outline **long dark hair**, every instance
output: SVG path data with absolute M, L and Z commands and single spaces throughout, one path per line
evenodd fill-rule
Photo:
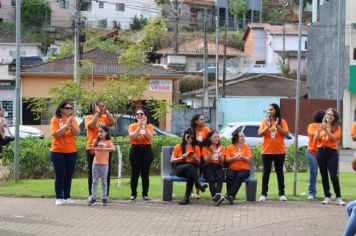
M 143 111 L 143 112 L 147 118 L 147 124 L 146 122 L 147 125 L 151 123 L 149 121 L 148 117 L 149 119 L 148 115 L 148 111 L 147 110 L 143 108 L 140 108 L 136 110 L 134 115 L 135 117 L 135 122 L 139 122 L 138 121 L 136 118 L 136 112 L 140 110 Z
M 111 137 L 109 128 L 105 125 L 100 125 L 99 130 L 100 128 L 103 129 L 106 133 L 105 140 L 111 140 Z M 100 140 L 100 139 L 99 135 L 96 139 L 95 144 L 94 142 L 94 147 L 98 147 L 97 146 Z
M 192 143 L 193 149 L 196 144 L 195 132 L 194 131 L 192 128 L 189 128 L 185 130 L 183 134 L 182 141 L 180 145 L 181 145 L 182 153 L 185 153 L 186 151 L 186 145 L 187 143 L 185 138 L 187 134 L 188 135 L 189 135 L 193 137 Z
M 95 101 L 91 103 L 89 110 L 89 114 L 94 114 L 95 108 L 100 102 L 101 104 L 101 101 Z
M 62 101 L 58 106 L 56 109 L 55 114 L 56 117 L 58 118 L 62 118 L 61 109 L 65 109 L 63 108 L 68 104 L 70 104 L 71 106 L 71 102 L 67 101 Z
M 240 132 L 242 132 L 244 131 L 240 131 L 238 132 L 233 132 L 232 134 L 231 143 L 235 145 L 236 143 L 237 142 L 238 142 L 240 138 L 239 135 Z
M 197 127 L 196 122 L 199 118 L 199 117 L 204 115 L 200 114 L 195 114 L 191 119 L 190 123 L 190 127 L 195 131 L 196 129 L 196 125 Z
M 323 119 L 325 115 L 325 111 L 323 110 L 318 110 L 314 112 L 312 116 L 313 118 L 313 122 L 318 123 L 322 123 L 323 121 Z
M 278 125 L 282 124 L 281 123 L 281 119 L 280 108 L 278 104 L 274 103 L 273 103 L 268 106 L 272 106 L 274 108 L 275 112 L 275 119 L 279 118 L 278 119 Z
M 205 140 L 205 145 L 203 146 L 208 147 L 212 146 L 211 145 L 211 141 L 210 139 L 214 133 L 218 133 L 219 135 L 218 131 L 214 130 L 211 130 L 207 135 L 206 142 Z M 220 146 L 220 138 L 219 141 L 217 145 L 218 146 Z
M 332 111 L 334 116 L 334 120 L 331 125 L 332 126 L 332 130 L 333 132 L 337 130 L 339 125 L 340 125 L 340 117 L 336 109 L 332 108 L 328 108 L 325 112 L 325 115 L 323 119 L 323 123 L 326 123 L 326 115 L 328 111 Z

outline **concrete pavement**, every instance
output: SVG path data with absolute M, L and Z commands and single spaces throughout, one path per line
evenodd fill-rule
M 77 236 L 82 235 L 243 235 L 324 235 L 341 235 L 347 220 L 346 212 L 344 207 L 333 204 L 324 207 L 319 201 L 311 202 L 290 201 L 286 202 L 269 201 L 264 203 L 241 201 L 234 205 L 223 205 L 217 208 L 210 201 L 198 200 L 193 200 L 189 206 L 178 206 L 177 201 L 169 202 L 163 202 L 156 200 L 146 203 L 140 200 L 134 204 L 126 201 L 114 201 L 106 207 L 100 205 L 88 207 L 83 200 L 77 201 L 75 205 L 65 206 L 54 206 L 54 199 L 14 198 L 0 197 L 0 235 L 23 235 L 27 236 L 38 235 L 73 235 Z

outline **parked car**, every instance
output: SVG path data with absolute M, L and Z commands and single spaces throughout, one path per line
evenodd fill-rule
M 256 144 L 261 144 L 263 138 L 259 136 L 258 135 L 258 130 L 260 126 L 261 122 L 234 122 L 232 123 L 228 123 L 228 126 L 221 130 L 220 133 L 220 137 L 222 138 L 231 139 L 233 131 L 234 132 L 236 132 L 243 131 L 246 137 L 246 143 L 250 145 L 250 146 L 254 146 Z M 309 138 L 306 136 L 302 135 L 298 135 L 298 147 L 304 147 L 308 145 Z M 285 139 L 285 143 L 287 148 L 295 142 L 295 138 L 294 134 L 289 133 L 289 134 Z
M 135 122 L 133 116 L 127 115 L 121 115 L 117 120 L 117 125 L 112 127 L 110 127 L 110 132 L 112 136 L 124 136 L 128 135 L 128 128 L 130 124 Z M 154 125 L 153 124 L 154 130 L 154 135 L 163 135 L 171 137 L 179 137 L 176 135 L 160 129 Z M 77 118 L 78 123 L 80 128 L 80 133 L 81 135 L 86 136 L 87 132 L 84 122 L 85 116 L 83 119 Z
M 24 126 L 20 125 L 19 128 L 19 137 L 22 138 L 32 137 L 35 138 L 40 138 L 40 139 L 44 138 L 44 135 L 42 131 L 34 127 L 28 126 Z M 15 126 L 9 126 L 9 128 L 12 134 L 15 135 Z

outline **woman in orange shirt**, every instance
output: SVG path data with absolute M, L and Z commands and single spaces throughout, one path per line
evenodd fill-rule
M 314 136 L 314 140 L 317 144 L 317 156 L 316 156 L 318 163 L 324 191 L 325 198 L 321 203 L 325 205 L 331 203 L 331 198 L 328 173 L 330 177 L 336 196 L 336 203 L 340 205 L 345 205 L 345 202 L 342 200 L 339 182 L 338 173 L 337 174 L 339 158 L 337 150 L 339 145 L 339 141 L 341 137 L 341 133 L 340 120 L 338 112 L 334 108 L 330 108 L 326 110 L 325 115 L 322 122 L 316 131 Z
M 204 171 L 204 176 L 209 184 L 209 188 L 211 193 L 212 199 L 216 204 L 218 206 L 224 201 L 224 197 L 222 197 L 221 193 L 224 180 L 225 176 L 223 169 L 223 164 L 225 160 L 225 155 L 226 155 L 224 146 L 220 145 L 219 134 L 217 131 L 210 131 L 207 136 L 206 145 L 203 147 L 202 154 L 204 161 L 205 166 Z
M 206 126 L 205 122 L 205 118 L 204 115 L 199 114 L 195 114 L 192 118 L 190 124 L 195 133 L 195 137 L 197 142 L 197 145 L 200 147 L 201 151 L 203 147 L 207 138 L 207 134 L 210 132 L 210 128 Z M 199 189 L 200 184 L 198 182 L 195 184 L 196 190 L 196 194 L 194 193 L 193 192 L 192 197 L 199 199 L 200 199 Z M 204 161 L 202 158 L 199 168 L 199 176 L 203 175 L 204 169 Z
M 78 124 L 76 120 L 71 113 L 72 107 L 71 103 L 67 101 L 62 101 L 56 110 L 55 115 L 51 120 L 51 124 L 50 129 L 52 137 L 52 142 L 50 152 L 51 160 L 55 174 L 55 186 L 56 198 L 55 205 L 73 204 L 74 202 L 70 195 L 72 177 L 75 167 L 77 157 L 76 136 L 78 136 L 80 132 Z
M 149 174 L 150 166 L 152 162 L 153 158 L 153 152 L 151 147 L 154 130 L 153 126 L 147 122 L 147 113 L 144 109 L 140 109 L 136 111 L 136 123 L 131 124 L 128 129 L 131 147 L 130 151 L 129 156 L 131 167 L 131 194 L 130 201 L 135 203 L 137 196 L 137 191 L 138 179 L 141 173 L 142 185 L 142 196 L 144 201 L 149 201 L 148 193 L 149 187 Z
M 250 166 L 249 162 L 250 162 L 252 158 L 252 154 L 249 145 L 245 144 L 245 134 L 241 131 L 238 133 L 233 133 L 232 140 L 231 139 L 232 144 L 229 145 L 227 149 L 226 161 L 228 165 L 228 169 L 226 174 L 227 194 L 227 199 L 231 205 L 232 205 L 236 195 L 237 194 L 242 183 L 245 179 L 249 177 L 250 173 Z
M 198 178 L 197 168 L 200 164 L 201 156 L 201 152 L 199 146 L 196 145 L 195 136 L 195 131 L 189 128 L 184 131 L 183 138 L 181 143 L 176 145 L 172 153 L 171 162 L 174 166 L 173 171 L 177 176 L 187 178 L 186 191 L 183 200 L 178 203 L 184 205 L 189 204 L 189 200 L 194 184 Z M 200 186 L 199 184 L 200 189 L 204 192 L 207 185 Z
M 313 113 L 313 123 L 308 124 L 307 132 L 309 139 L 308 147 L 306 153 L 306 157 L 309 169 L 309 175 L 308 200 L 312 200 L 316 198 L 316 192 L 317 194 L 316 186 L 316 182 L 318 171 L 318 165 L 316 157 L 317 151 L 317 146 L 315 142 L 314 141 L 314 137 L 315 133 L 319 126 L 322 122 L 323 118 L 325 115 L 325 111 L 323 110 L 319 110 Z
M 284 139 L 289 133 L 287 122 L 281 118 L 279 105 L 273 103 L 269 105 L 268 112 L 268 117 L 262 122 L 258 131 L 258 135 L 263 137 L 261 149 L 262 159 L 263 165 L 262 188 L 261 197 L 260 195 L 259 201 L 266 201 L 267 199 L 268 186 L 270 173 L 271 172 L 272 162 L 274 162 L 275 170 L 277 175 L 279 194 L 281 201 L 287 201 L 284 190 L 285 190 L 283 168 L 285 159 L 286 149 Z

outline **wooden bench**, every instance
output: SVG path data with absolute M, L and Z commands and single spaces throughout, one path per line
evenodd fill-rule
M 172 152 L 174 148 L 173 146 L 163 146 L 162 149 L 161 158 L 162 192 L 162 201 L 172 201 L 173 186 L 173 182 L 185 182 L 188 180 L 185 178 L 172 175 L 172 166 L 171 161 Z M 245 193 L 245 197 L 246 201 L 256 201 L 257 181 L 254 174 L 254 167 L 253 160 L 251 160 L 250 165 L 250 176 L 244 180 L 246 187 Z M 200 182 L 207 182 L 202 176 L 199 179 Z

